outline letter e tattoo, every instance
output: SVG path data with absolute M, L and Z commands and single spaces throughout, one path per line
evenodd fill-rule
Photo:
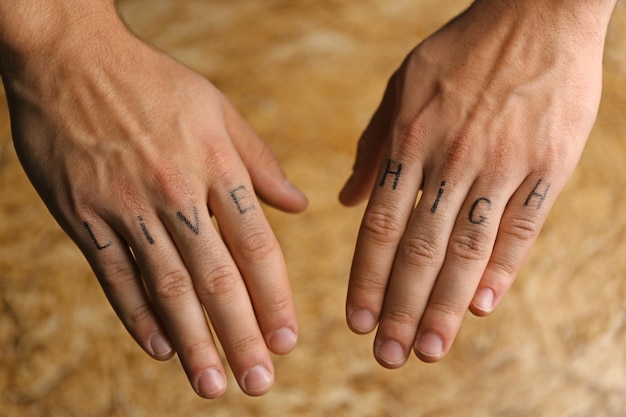
M 389 174 L 394 175 L 394 179 L 392 187 L 392 190 L 396 190 L 398 185 L 403 165 L 402 163 L 388 159 L 387 166 L 384 173 L 379 186 L 384 187 L 386 179 Z M 396 171 L 391 171 L 391 166 L 392 162 L 397 164 Z
M 236 206 L 238 211 L 242 215 L 249 211 L 254 210 L 254 204 L 249 201 L 251 197 L 245 186 L 243 185 L 239 187 L 230 191 L 230 195 Z

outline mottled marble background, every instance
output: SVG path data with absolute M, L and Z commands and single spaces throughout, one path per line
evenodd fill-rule
M 357 138 L 377 104 L 388 77 L 410 49 L 470 3 L 462 0 L 210 0 L 121 0 L 120 7 L 130 26 L 141 36 L 207 77 L 230 96 L 255 129 L 272 145 L 291 179 L 308 193 L 311 204 L 307 212 L 296 217 L 268 209 L 267 214 L 284 248 L 301 322 L 300 346 L 291 354 L 276 359 L 276 383 L 272 392 L 263 398 L 246 398 L 232 380 L 226 396 L 214 401 L 202 400 L 193 393 L 176 358 L 164 364 L 149 359 L 131 340 L 109 306 L 82 255 L 56 225 L 22 173 L 11 145 L 6 104 L 0 100 L 0 417 L 133 416 L 265 416 L 392 417 L 553 416 L 626 416 L 626 401 L 626 113 L 626 4 L 619 3 L 609 32 L 605 61 L 605 90 L 597 122 L 581 162 L 556 205 L 520 277 L 498 311 L 487 319 L 468 316 L 451 354 L 439 364 L 423 364 L 414 358 L 401 370 L 389 371 L 377 365 L 371 354 L 372 336 L 353 336 L 344 323 L 344 297 L 353 248 L 363 206 L 346 210 L 335 197 L 350 171 Z

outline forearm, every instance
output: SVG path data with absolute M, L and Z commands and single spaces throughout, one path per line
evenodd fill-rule
M 541 33 L 563 31 L 568 32 L 574 37 L 580 36 L 585 39 L 593 37 L 603 41 L 611 17 L 618 0 L 475 0 L 474 6 L 484 2 L 487 7 L 480 7 L 481 10 L 490 10 L 496 15 L 513 17 L 517 19 L 529 17 L 542 26 L 537 28 Z
M 117 14 L 113 0 L 0 0 L 0 53 L 2 57 L 0 70 L 4 76 L 7 71 L 37 64 L 42 65 L 52 59 L 63 59 L 72 58 L 64 52 L 89 49 L 100 40 L 105 40 L 123 28 L 123 24 Z

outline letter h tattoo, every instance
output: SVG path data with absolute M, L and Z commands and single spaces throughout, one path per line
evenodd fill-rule
M 379 186 L 382 187 L 385 185 L 386 179 L 388 175 L 394 175 L 394 180 L 392 186 L 392 190 L 396 190 L 398 185 L 403 165 L 402 163 L 388 159 L 387 166 L 384 173 Z M 392 162 L 397 164 L 396 170 L 392 172 Z

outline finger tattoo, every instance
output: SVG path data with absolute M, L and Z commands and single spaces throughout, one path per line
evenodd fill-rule
M 177 212 L 177 215 L 180 220 L 184 222 L 191 231 L 197 235 L 199 235 L 200 228 L 199 227 L 199 222 L 198 209 L 194 205 L 193 210 L 194 220 L 195 224 L 192 224 L 190 220 L 180 211 Z
M 235 204 L 238 211 L 242 215 L 254 209 L 254 204 L 252 200 L 251 196 L 246 187 L 243 185 L 230 191 L 231 197 Z
M 540 209 L 547 195 L 551 185 L 551 183 L 548 183 L 543 193 L 537 192 L 543 181 L 544 180 L 539 179 L 529 195 L 528 196 L 523 206 L 529 206 L 531 200 L 535 197 L 539 199 L 536 208 L 538 210 Z
M 88 222 L 84 222 L 83 224 L 90 238 L 95 245 L 98 250 L 102 250 L 107 248 L 112 245 L 112 242 L 110 241 L 103 245 L 101 245 L 95 236 L 95 235 Z
M 469 219 L 470 223 L 478 225 L 484 223 L 488 218 L 482 215 L 478 215 L 475 213 L 481 203 L 487 204 L 487 210 L 491 210 L 492 204 L 490 200 L 482 196 L 473 203 L 469 213 Z
M 154 245 L 155 241 L 149 232 L 146 225 L 143 220 L 142 216 L 138 216 L 137 218 L 140 222 L 140 226 L 145 237 L 149 244 Z
M 388 175 L 393 175 L 394 177 L 392 186 L 392 190 L 396 190 L 400 179 L 401 171 L 402 173 L 403 164 L 397 161 L 393 161 L 392 159 L 388 159 L 387 166 L 379 184 L 380 188 L 384 186 Z M 395 171 L 392 170 L 392 164 L 396 165 L 395 166 Z
M 438 191 L 437 197 L 431 208 L 431 211 L 433 214 L 436 213 L 440 200 L 444 192 L 443 186 L 444 188 L 446 184 L 446 181 L 442 181 L 440 184 L 440 187 Z

